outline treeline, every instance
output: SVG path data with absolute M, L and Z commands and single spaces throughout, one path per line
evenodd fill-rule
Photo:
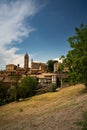
M 19 99 L 21 99 L 22 97 L 22 99 L 33 96 L 33 94 L 34 96 L 37 88 L 38 81 L 36 81 L 38 80 L 34 78 L 29 76 L 28 78 L 28 76 L 26 77 L 20 82 L 18 82 L 20 81 L 15 79 L 15 81 L 16 81 L 14 85 L 8 84 L 1 82 L 0 83 L 0 105 L 4 105 L 4 104 L 14 101 L 19 101 Z
M 13 83 L 9 83 L 9 84 L 2 82 L 0 82 L 0 106 L 11 102 L 13 101 L 17 101 L 17 102 L 22 99 L 22 100 L 26 98 L 31 97 L 37 94 L 40 94 L 48 92 L 55 92 L 58 86 L 60 85 L 58 84 L 59 82 L 56 84 L 52 84 L 44 86 L 44 85 L 38 83 L 38 79 L 30 76 L 26 76 L 25 78 L 21 79 L 21 77 L 17 75 L 12 75 L 12 77 L 10 77 L 16 81 Z

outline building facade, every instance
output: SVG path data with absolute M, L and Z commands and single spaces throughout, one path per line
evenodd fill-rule
M 38 74 L 42 73 L 47 72 L 47 65 L 44 63 L 37 62 L 33 62 L 33 59 L 31 62 L 30 74 Z
M 24 69 L 28 69 L 29 67 L 29 57 L 27 53 L 26 53 L 24 57 Z
M 12 71 L 16 70 L 17 66 L 13 64 L 8 64 L 10 65 L 6 65 L 6 71 Z
M 58 72 L 58 69 L 59 65 L 58 61 L 55 61 L 54 66 L 54 72 Z

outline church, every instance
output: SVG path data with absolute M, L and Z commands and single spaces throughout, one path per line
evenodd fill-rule
M 33 62 L 33 60 L 31 60 L 31 68 L 29 68 L 29 56 L 27 52 L 24 56 L 24 67 L 23 68 L 19 66 L 19 63 L 18 65 L 10 64 L 6 65 L 6 67 L 5 71 L 8 72 L 16 73 L 19 72 L 19 74 L 25 74 L 26 72 L 27 75 L 38 74 L 42 73 L 47 72 L 47 64 L 38 62 Z
M 38 82 L 42 84 L 45 84 L 52 83 L 56 82 L 57 74 L 55 73 L 48 73 L 47 68 L 47 64 L 45 63 L 37 62 L 33 62 L 35 61 L 31 60 L 31 68 L 29 68 L 29 56 L 27 52 L 24 56 L 24 67 L 20 67 L 20 65 L 10 64 L 6 65 L 6 69 L 2 71 L 0 71 L 0 81 L 2 81 L 6 83 L 10 83 L 12 82 L 11 80 L 11 76 L 14 75 L 20 75 L 21 77 L 22 78 L 28 76 L 32 76 L 38 78 Z

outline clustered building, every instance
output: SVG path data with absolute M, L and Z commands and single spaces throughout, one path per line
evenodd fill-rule
M 29 68 L 29 57 L 27 53 L 24 55 L 24 67 L 22 68 L 18 65 L 20 64 L 16 65 L 12 64 L 6 65 L 6 70 L 7 72 L 11 72 L 16 73 L 17 72 L 21 73 L 21 75 L 26 73 L 26 74 L 30 75 L 29 74 L 33 75 L 31 74 L 35 74 L 47 72 L 47 65 L 45 63 L 33 62 L 33 60 L 31 60 L 31 68 Z
M 15 74 L 18 75 L 20 75 L 23 79 L 23 77 L 31 75 L 29 76 L 32 76 L 38 78 L 38 82 L 42 84 L 49 83 L 55 83 L 57 79 L 58 76 L 56 72 L 55 74 L 56 71 L 57 73 L 59 63 L 57 62 L 59 61 L 55 62 L 54 66 L 54 73 L 50 73 L 47 71 L 47 65 L 46 63 L 34 62 L 35 61 L 31 60 L 31 68 L 29 68 L 29 55 L 26 53 L 24 56 L 24 67 L 20 67 L 19 64 L 17 65 L 12 64 L 6 65 L 6 69 L 2 71 L 0 71 L 0 81 L 7 82 L 11 82 L 11 77 L 10 79 L 11 75 Z

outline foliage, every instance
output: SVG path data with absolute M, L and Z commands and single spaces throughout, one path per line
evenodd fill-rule
M 24 78 L 19 85 L 20 90 L 19 88 L 20 92 L 20 96 L 21 98 L 25 98 L 33 96 L 35 93 L 37 85 L 37 80 L 35 78 L 28 76 Z
M 47 62 L 48 68 L 48 72 L 53 72 L 54 70 L 54 65 L 55 61 L 51 60 L 48 60 Z
M 8 103 L 8 91 L 10 87 L 9 85 L 2 82 L 0 82 L 0 105 L 2 105 L 6 103 L 7 101 Z
M 12 74 L 11 72 L 10 78 L 12 81 L 13 82 L 14 81 L 15 82 L 14 85 L 15 87 L 11 89 L 10 90 L 10 96 L 11 100 L 16 99 L 14 100 L 19 101 L 20 96 L 20 92 L 19 88 L 20 90 L 19 85 L 19 80 L 21 79 L 21 75 L 19 73 L 15 74 Z
M 17 91 L 15 86 L 12 87 L 11 86 L 8 92 L 8 98 L 10 102 L 17 100 L 16 99 L 16 94 L 17 96 L 16 91 Z M 19 99 L 18 100 L 19 102 Z
M 35 78 L 31 77 L 25 77 L 19 84 L 19 81 L 20 77 L 15 75 L 12 75 L 11 78 L 14 79 L 15 82 L 13 87 L 12 83 L 11 85 L 10 83 L 9 85 L 2 82 L 0 82 L 0 105 L 3 105 L 9 102 L 16 101 L 14 100 L 19 101 L 20 98 L 26 98 L 34 95 L 36 90 L 37 84 L 37 80 Z
M 8 94 L 9 85 L 6 85 L 6 84 L 2 82 L 0 85 L 0 99 L 6 99 L 6 98 Z
M 63 71 L 64 67 L 63 63 L 60 63 L 58 68 L 58 72 L 61 73 Z
M 62 63 L 65 59 L 65 56 L 63 55 L 61 55 L 60 60 L 62 60 Z
M 0 85 L 0 105 L 4 105 L 5 104 L 13 101 L 16 100 L 17 95 L 17 91 L 18 87 L 17 90 L 15 86 L 12 86 L 9 84 L 1 82 Z M 18 98 L 18 100 L 19 100 L 19 99 Z
M 81 25 L 80 28 L 75 28 L 75 32 L 76 32 L 75 36 L 70 37 L 68 40 L 69 43 L 72 49 L 72 50 L 69 51 L 66 57 L 65 62 L 66 60 L 66 64 L 68 67 L 70 72 L 69 73 L 69 77 L 71 82 L 75 84 L 79 82 L 80 84 L 80 82 L 85 84 L 87 87 L 87 25 Z
M 52 84 L 50 88 L 50 92 L 56 92 L 57 87 L 56 84 Z
M 60 60 L 61 60 L 63 61 L 59 64 L 58 71 L 60 74 L 64 69 L 66 66 L 67 68 L 66 62 L 66 58 L 63 54 L 60 58 Z

